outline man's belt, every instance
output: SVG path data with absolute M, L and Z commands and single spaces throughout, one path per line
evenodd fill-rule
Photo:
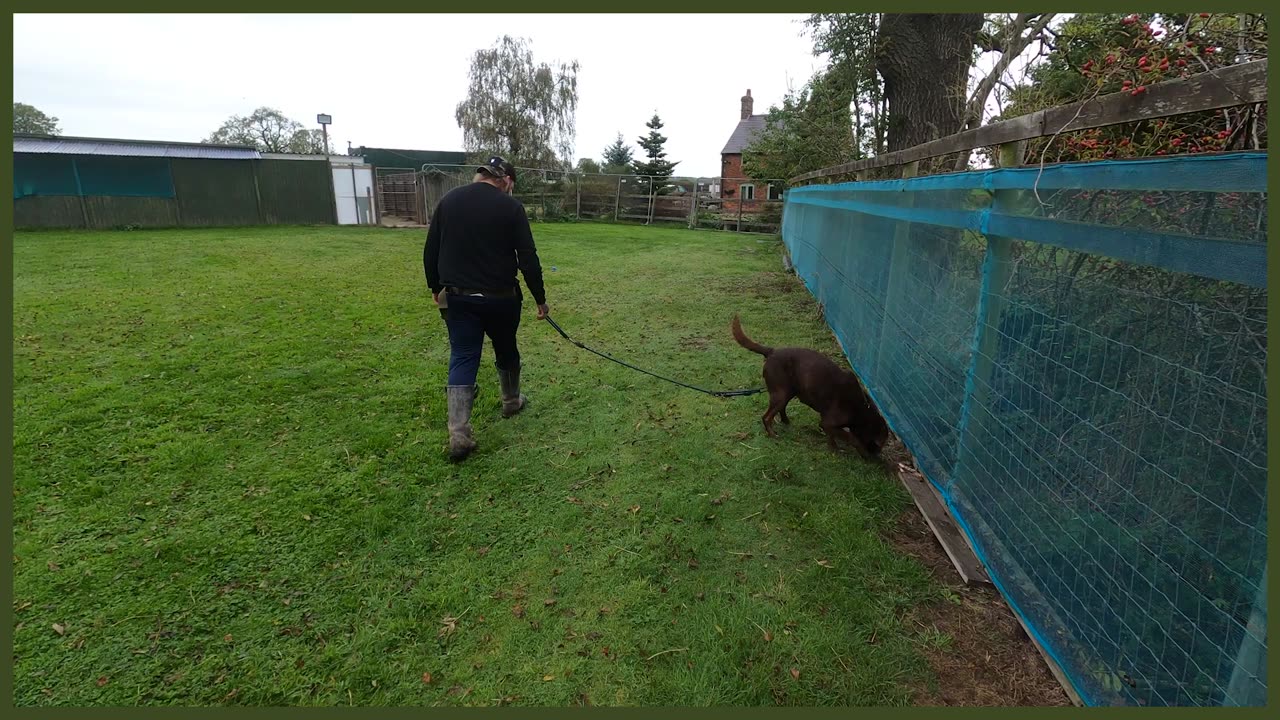
M 486 297 L 501 298 L 515 298 L 520 297 L 520 292 L 519 287 L 503 289 L 485 289 L 454 287 L 445 287 L 446 294 L 455 295 L 466 295 L 464 296 L 478 295 Z

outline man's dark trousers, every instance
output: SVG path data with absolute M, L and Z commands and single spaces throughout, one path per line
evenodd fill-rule
M 514 371 L 520 369 L 520 356 L 517 345 L 516 336 L 521 317 L 522 298 L 518 295 L 511 297 L 495 297 L 450 293 L 446 321 L 450 341 L 451 353 L 448 377 L 448 386 L 471 386 L 476 383 L 485 335 L 489 337 L 493 346 L 496 366 L 499 370 Z

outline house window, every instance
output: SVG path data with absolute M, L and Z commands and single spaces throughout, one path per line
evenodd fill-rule
M 740 196 L 742 201 L 752 201 L 755 199 L 754 194 L 754 185 L 750 184 L 742 184 L 740 187 Z
M 770 184 L 767 187 L 767 192 L 768 200 L 782 200 L 783 189 L 780 185 Z

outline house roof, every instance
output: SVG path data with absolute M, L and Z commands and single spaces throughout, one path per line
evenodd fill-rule
M 761 114 L 759 115 L 752 115 L 748 118 L 740 121 L 720 154 L 740 154 L 755 138 L 761 132 L 765 129 L 767 115 Z
M 216 159 L 259 159 L 260 153 L 252 147 L 179 142 L 171 142 L 32 135 L 14 135 L 13 153 L 154 157 Z

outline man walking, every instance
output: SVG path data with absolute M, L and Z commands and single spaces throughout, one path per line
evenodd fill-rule
M 441 199 L 432 217 L 424 250 L 424 269 L 428 286 L 446 318 L 451 350 L 447 387 L 449 456 L 455 463 L 464 459 L 477 448 L 470 422 L 484 337 L 490 337 L 501 387 L 503 416 L 509 418 L 523 410 L 528 400 L 520 391 L 520 357 L 516 337 L 521 315 L 522 297 L 516 275 L 518 269 L 538 307 L 539 321 L 548 315 L 541 268 L 524 205 L 510 195 L 515 183 L 515 167 L 496 155 L 478 169 L 472 183 L 452 190 Z

